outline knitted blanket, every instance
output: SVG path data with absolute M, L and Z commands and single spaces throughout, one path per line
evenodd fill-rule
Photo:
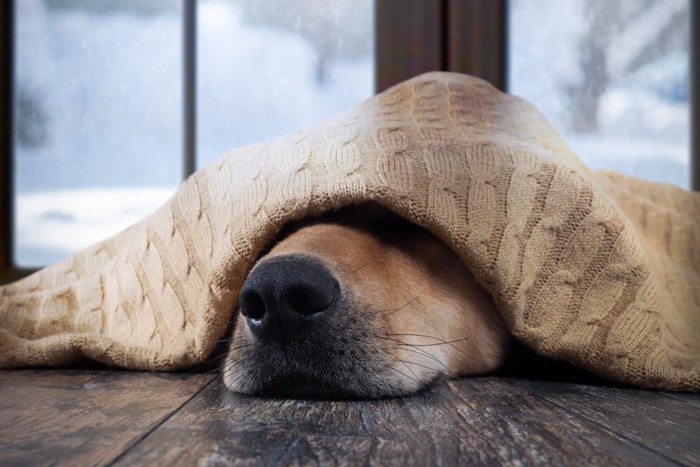
M 676 390 L 700 390 L 700 194 L 611 172 L 592 172 L 577 158 L 543 117 L 529 103 L 498 91 L 481 80 L 457 74 L 430 73 L 400 84 L 313 128 L 229 152 L 186 180 L 172 198 L 155 213 L 115 236 L 17 282 L 0 288 L 0 368 L 65 365 L 86 358 L 129 369 L 174 370 L 204 362 L 225 331 L 236 308 L 238 291 L 254 261 L 286 223 L 350 204 L 375 201 L 433 232 L 449 246 L 490 293 L 512 335 L 541 355 L 569 362 L 607 378 L 640 386 Z

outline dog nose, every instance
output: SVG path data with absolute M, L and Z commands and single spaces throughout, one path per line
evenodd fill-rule
M 340 288 L 337 280 L 321 263 L 310 258 L 295 256 L 279 256 L 259 263 L 249 275 L 240 290 L 239 301 L 240 312 L 246 317 L 247 324 L 252 333 L 258 338 L 273 340 L 286 345 L 292 338 L 307 331 L 333 308 L 340 294 Z

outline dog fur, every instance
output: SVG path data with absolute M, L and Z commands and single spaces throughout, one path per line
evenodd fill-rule
M 404 221 L 379 206 L 367 205 L 344 210 L 290 228 L 256 264 L 253 271 L 274 259 L 313 261 L 330 271 L 339 284 L 340 294 L 332 316 L 311 331 L 282 344 L 259 338 L 250 330 L 249 319 L 239 313 L 224 368 L 225 385 L 232 391 L 255 395 L 334 398 L 374 398 L 403 396 L 425 389 L 441 378 L 481 374 L 493 371 L 502 364 L 510 338 L 488 295 L 450 249 L 424 229 Z

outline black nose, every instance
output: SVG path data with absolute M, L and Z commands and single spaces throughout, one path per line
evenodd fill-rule
M 249 275 L 241 288 L 239 298 L 240 311 L 245 317 L 250 330 L 257 338 L 274 340 L 286 344 L 297 335 L 311 330 L 315 324 L 332 310 L 340 294 L 339 284 L 333 275 L 319 262 L 310 258 L 291 255 L 271 258 L 258 264 Z

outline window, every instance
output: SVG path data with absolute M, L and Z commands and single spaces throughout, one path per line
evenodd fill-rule
M 594 167 L 603 166 L 689 186 L 689 173 L 695 173 L 694 188 L 700 188 L 697 139 L 691 152 L 690 136 L 700 134 L 698 127 L 697 80 L 698 53 L 690 54 L 689 47 L 697 41 L 699 7 L 689 0 L 345 0 L 334 2 L 315 0 L 153 0 L 26 0 L 0 2 L 0 111 L 0 264 L 0 281 L 10 280 L 116 231 L 160 205 L 185 175 L 228 149 L 307 126 L 396 83 L 429 70 L 447 70 L 473 74 L 529 100 L 544 113 L 586 163 Z M 581 69 L 592 70 L 593 58 L 602 55 L 607 68 L 604 83 L 587 81 Z M 16 56 L 15 87 L 11 81 L 12 51 Z M 26 19 L 43 24 L 27 29 Z M 196 57 L 197 68 L 182 66 Z M 33 222 L 43 223 L 41 228 L 25 228 Z M 47 188 L 56 189 L 49 197 L 41 194 Z M 117 157 L 117 163 L 104 163 L 107 157 Z M 98 75 L 87 76 L 85 65 Z M 27 53 L 34 64 L 21 59 Z
M 231 148 L 267 139 L 311 125 L 374 94 L 372 1 L 368 0 L 346 0 L 331 2 L 312 0 L 272 0 L 257 3 L 243 0 L 162 1 L 25 0 L 15 3 L 15 71 L 14 194 L 13 262 L 24 268 L 39 267 L 61 259 L 119 231 L 150 213 L 170 197 L 186 174 L 187 137 L 196 142 L 196 170 Z M 183 59 L 194 59 L 195 69 L 183 73 Z M 182 111 L 194 95 L 196 107 Z
M 509 90 L 535 104 L 564 137 L 574 151 L 589 167 L 613 169 L 643 178 L 673 183 L 685 188 L 690 186 L 690 0 L 648 0 L 631 2 L 603 0 L 511 0 L 510 5 Z
M 13 174 L 14 197 L 14 260 L 20 267 L 36 267 L 56 261 L 118 231 L 148 214 L 167 199 L 182 179 L 181 111 L 182 101 L 180 65 L 182 54 L 179 2 L 97 2 L 46 0 L 15 1 L 15 118 Z
M 369 97 L 374 93 L 374 37 L 373 5 L 371 0 L 270 0 L 260 1 L 238 0 L 199 0 L 197 19 L 197 169 L 229 150 L 252 142 L 263 141 L 312 125 Z

